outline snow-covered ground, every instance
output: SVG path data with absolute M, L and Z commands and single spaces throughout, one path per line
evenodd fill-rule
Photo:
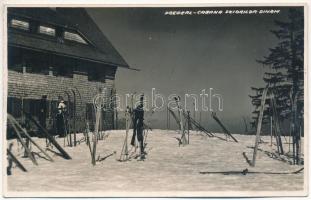
M 252 159 L 255 136 L 233 135 L 238 139 L 239 143 L 231 141 L 224 141 L 217 138 L 210 138 L 203 133 L 193 131 L 190 135 L 190 144 L 185 146 L 179 146 L 176 137 L 180 137 L 176 131 L 158 130 L 149 131 L 147 140 L 148 144 L 146 150 L 148 154 L 145 161 L 139 161 L 135 159 L 125 162 L 118 162 L 125 135 L 125 130 L 106 131 L 106 138 L 98 142 L 97 155 L 100 161 L 94 167 L 91 163 L 91 158 L 88 146 L 84 143 L 79 144 L 75 147 L 64 147 L 73 160 L 66 160 L 50 151 L 46 151 L 53 157 L 54 163 L 36 155 L 39 166 L 33 165 L 29 158 L 22 158 L 23 152 L 14 139 L 7 142 L 13 144 L 13 151 L 29 172 L 23 172 L 14 166 L 12 170 L 12 175 L 7 177 L 7 191 L 12 192 L 35 192 L 43 194 L 47 192 L 71 192 L 70 196 L 75 196 L 73 192 L 100 192 L 104 194 L 111 192 L 148 192 L 167 192 L 172 191 L 181 192 L 188 197 L 194 191 L 200 192 L 227 191 L 235 192 L 240 191 L 282 191 L 286 192 L 293 191 L 302 191 L 304 186 L 304 172 L 297 174 L 249 174 L 245 175 L 237 174 L 228 175 L 220 174 L 203 174 L 199 172 L 226 171 L 241 171 L 245 169 L 255 172 L 292 172 L 304 167 L 292 165 L 287 162 L 288 158 L 280 159 L 271 159 L 271 153 L 275 153 L 276 149 L 275 145 L 270 146 L 270 137 L 262 137 L 264 143 L 260 143 L 255 167 L 250 167 L 243 154 L 243 151 L 250 161 Z M 45 139 L 34 138 L 38 143 L 45 148 Z M 283 139 L 285 152 L 288 152 L 288 146 Z M 59 144 L 64 145 L 63 139 L 58 138 Z M 39 152 L 33 145 L 32 151 Z M 78 138 L 82 138 L 83 134 L 79 134 Z M 223 134 L 216 135 L 225 138 Z M 57 151 L 54 146 L 53 151 Z M 41 152 L 39 156 L 44 156 Z

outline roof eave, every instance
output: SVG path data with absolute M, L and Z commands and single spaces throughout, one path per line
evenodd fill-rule
M 53 51 L 46 50 L 33 47 L 25 46 L 22 45 L 9 43 L 8 46 L 15 47 L 32 50 L 40 52 L 50 53 L 55 55 L 67 57 L 77 59 L 83 60 L 91 62 L 103 64 L 108 65 L 115 67 L 128 68 L 126 69 L 139 70 L 137 69 L 131 68 L 127 65 L 125 65 L 114 63 L 109 62 L 102 60 L 91 59 L 89 58 L 72 55 L 68 54 L 60 53 Z

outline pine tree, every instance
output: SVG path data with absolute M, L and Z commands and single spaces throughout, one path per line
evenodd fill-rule
M 273 110 L 272 106 L 272 97 L 275 101 L 275 111 L 280 119 L 280 120 L 289 119 L 291 123 L 291 128 L 290 132 L 293 137 L 293 150 L 294 164 L 298 164 L 300 161 L 300 130 L 302 130 L 303 122 L 303 100 L 304 92 L 303 94 L 304 76 L 304 21 L 303 10 L 299 9 L 288 9 L 288 20 L 287 22 L 275 20 L 276 30 L 271 31 L 277 38 L 279 42 L 275 47 L 269 49 L 269 55 L 265 57 L 261 60 L 257 60 L 257 62 L 268 68 L 269 72 L 265 72 L 263 79 L 268 86 L 270 91 L 269 94 L 270 98 L 267 99 L 266 104 L 268 105 L 264 113 L 265 118 L 271 116 Z M 258 101 L 260 103 L 262 88 L 251 88 L 257 92 L 256 96 L 251 96 L 253 105 L 258 109 Z M 256 123 L 256 115 L 253 122 L 253 127 Z M 254 113 L 258 112 L 256 109 Z

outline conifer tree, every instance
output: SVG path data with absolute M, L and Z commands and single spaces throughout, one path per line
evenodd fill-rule
M 269 86 L 269 97 L 266 102 L 267 105 L 264 113 L 265 119 L 272 115 L 272 97 L 275 101 L 276 111 L 280 120 L 289 119 L 291 123 L 290 132 L 293 138 L 293 152 L 294 164 L 300 164 L 300 137 L 303 125 L 303 112 L 304 104 L 303 100 L 304 78 L 304 17 L 302 9 L 295 9 L 293 8 L 288 10 L 288 19 L 285 21 L 275 21 L 276 29 L 271 31 L 278 39 L 277 45 L 273 48 L 269 48 L 269 54 L 261 60 L 256 60 L 269 70 L 263 76 L 264 82 Z M 252 96 L 250 95 L 252 102 L 256 109 L 253 113 L 257 114 L 263 88 L 252 88 L 252 90 L 256 91 L 256 95 Z M 257 115 L 252 123 L 253 127 L 256 125 L 256 121 Z

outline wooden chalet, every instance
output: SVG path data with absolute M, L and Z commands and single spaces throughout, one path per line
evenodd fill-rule
M 91 129 L 95 122 L 93 102 L 94 96 L 98 94 L 101 89 L 106 88 L 105 99 L 112 101 L 115 94 L 114 83 L 116 71 L 118 67 L 130 68 L 129 66 L 104 35 L 89 15 L 85 9 L 79 8 L 8 8 L 8 88 L 7 109 L 9 113 L 19 120 L 25 121 L 22 110 L 30 113 L 38 119 L 43 117 L 44 121 L 43 123 L 51 132 L 55 126 L 55 115 L 57 111 L 58 97 L 62 96 L 68 108 L 69 122 L 72 131 L 80 132 L 84 130 L 88 121 Z M 115 116 L 114 109 L 109 109 L 102 112 L 102 129 L 115 129 Z

